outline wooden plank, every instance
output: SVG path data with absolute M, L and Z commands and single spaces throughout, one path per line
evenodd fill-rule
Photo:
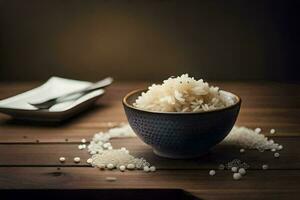
M 248 200 L 258 199 L 269 200 L 279 199 L 286 200 L 286 199 L 293 200 L 297 200 L 299 199 L 300 191 L 294 190 L 254 190 L 256 191 L 250 190 L 216 190 L 204 190 L 206 191 L 200 190 L 189 190 L 190 193 L 201 199 L 210 200 L 241 200 L 239 199 Z
M 299 108 L 300 104 L 300 95 L 296 91 L 300 90 L 300 86 L 296 84 L 285 84 L 283 83 L 279 84 L 265 83 L 267 85 L 265 86 L 258 84 L 252 83 L 218 83 L 222 89 L 223 85 L 225 89 L 233 92 L 241 96 L 243 100 L 243 106 L 247 107 L 247 105 L 251 106 L 262 107 L 270 107 L 268 108 L 276 107 L 276 108 L 280 107 L 285 108 L 290 107 L 295 108 L 295 107 Z M 109 102 L 120 101 L 125 94 L 132 90 L 145 87 L 150 84 L 143 82 L 139 82 L 137 83 L 116 83 L 111 86 L 107 89 L 107 93 L 103 97 L 101 101 L 104 102 Z M 30 89 L 37 84 L 26 84 L 22 83 L 18 84 L 8 84 L 0 83 L 0 99 L 4 98 L 26 91 L 26 89 Z
M 215 176 L 209 176 L 207 171 L 191 170 L 161 170 L 154 173 L 146 173 L 142 171 L 128 171 L 124 172 L 104 170 L 102 171 L 92 168 L 86 168 L 70 167 L 57 169 L 53 167 L 38 167 L 34 168 L 28 167 L 0 167 L 0 188 L 17 189 L 52 189 L 86 189 L 99 188 L 103 189 L 108 188 L 120 188 L 124 189 L 129 188 L 180 188 L 188 191 L 197 190 L 216 192 L 219 190 L 224 191 L 249 191 L 253 192 L 268 191 L 292 191 L 299 190 L 300 174 L 300 170 L 290 170 L 286 171 L 280 170 L 257 170 L 249 171 L 245 177 L 239 181 L 232 180 L 232 172 L 228 171 L 218 171 Z M 110 182 L 106 181 L 105 177 L 115 177 L 118 179 L 114 182 Z
M 0 120 L 0 142 L 27 142 L 22 138 L 26 137 L 31 139 L 29 140 L 35 139 L 48 140 L 48 142 L 60 142 L 66 138 L 67 138 L 73 141 L 77 141 L 84 137 L 92 137 L 93 134 L 126 121 L 126 118 L 121 105 L 115 106 L 105 109 L 96 109 L 90 113 L 87 113 L 81 117 L 77 118 L 65 123 L 54 126 L 52 125 L 44 125 L 33 123 Z M 249 109 L 242 109 L 238 119 L 237 124 L 252 128 L 261 127 L 267 135 L 271 128 L 275 128 L 277 132 L 276 136 L 291 136 L 300 135 L 300 112 L 292 109 Z
M 242 107 L 239 117 L 244 122 L 251 120 L 260 123 L 259 120 L 262 119 L 265 121 L 273 122 L 290 123 L 295 123 L 299 122 L 300 113 L 299 115 L 300 108 L 250 108 Z M 100 105 L 94 107 L 91 111 L 84 113 L 84 117 L 79 117 L 69 121 L 70 122 L 78 122 L 79 124 L 71 125 L 68 123 L 59 124 L 63 127 L 73 127 L 76 125 L 76 127 L 80 127 L 81 123 L 90 122 L 107 122 L 120 121 L 120 120 L 124 121 L 126 119 L 122 104 L 119 101 L 118 103 L 105 107 L 103 107 Z M 39 125 L 37 122 L 36 124 L 32 123 L 32 124 L 27 122 L 25 123 L 1 120 L 1 130 L 6 127 L 10 127 L 13 125 L 19 125 L 19 126 L 28 124 L 31 125 Z M 40 124 L 41 127 L 44 124 Z M 56 127 L 58 127 L 59 123 Z
M 73 128 L 65 129 L 61 128 L 53 129 L 49 128 L 49 129 L 45 128 L 33 127 L 31 128 L 26 126 L 24 127 L 17 127 L 0 131 L 0 143 L 13 143 L 17 142 L 22 143 L 32 142 L 38 139 L 44 142 L 55 142 L 53 143 L 63 142 L 67 139 L 72 142 L 79 142 L 83 138 L 88 138 L 86 139 L 92 138 L 93 135 L 98 132 L 107 130 L 109 128 L 105 128 L 98 123 L 94 125 L 97 127 L 83 128 Z M 262 123 L 249 122 L 247 123 L 238 123 L 238 125 L 242 125 L 253 128 L 259 127 L 263 129 L 263 134 L 269 135 L 276 137 L 295 136 L 299 136 L 300 134 L 299 126 L 295 124 L 289 125 L 283 125 L 279 123 L 266 123 L 262 124 Z M 268 132 L 272 128 L 276 128 L 276 134 L 272 135 Z
M 218 86 L 222 89 L 235 92 L 239 91 L 240 94 L 248 94 L 250 91 L 254 95 L 285 95 L 294 94 L 295 96 L 299 96 L 299 93 L 294 92 L 300 89 L 299 83 L 272 82 L 260 81 L 262 82 L 256 81 L 236 81 L 232 82 L 228 81 L 224 82 L 220 81 L 212 81 L 211 84 L 217 86 Z M 9 96 L 8 93 L 15 95 L 16 93 L 23 92 L 38 86 L 42 83 L 40 82 L 0 82 L 0 89 L 1 95 L 5 96 Z M 131 90 L 137 88 L 141 88 L 149 86 L 152 83 L 148 82 L 135 81 L 125 82 L 120 82 L 116 81 L 109 87 L 112 89 L 122 91 L 127 90 Z
M 277 108 L 286 109 L 292 109 L 290 108 L 298 109 L 300 108 L 299 103 L 300 105 L 300 97 L 295 96 L 291 95 L 287 96 L 258 96 L 252 95 L 249 93 L 250 94 L 241 96 L 242 100 L 242 108 L 267 108 L 271 109 L 274 108 L 279 109 Z M 125 92 L 121 92 L 117 93 L 117 91 L 107 91 L 103 97 L 99 98 L 98 104 L 104 106 L 104 105 L 108 106 L 110 105 L 117 104 L 121 105 L 121 102 L 123 98 L 130 90 L 129 90 Z
M 96 123 L 91 123 L 90 122 L 91 126 L 86 128 L 70 127 L 67 128 L 63 127 L 54 127 L 28 126 L 24 125 L 16 126 L 11 125 L 4 128 L 5 127 L 0 127 L 0 143 L 31 143 L 37 140 L 41 142 L 48 143 L 65 143 L 66 139 L 70 142 L 79 142 L 83 138 L 89 139 L 93 137 L 94 134 L 100 131 L 106 131 L 107 129 L 120 124 L 121 123 L 115 122 L 111 123 L 101 122 Z M 240 119 L 236 125 L 241 125 L 252 128 L 261 127 L 264 135 L 275 137 L 279 137 L 300 136 L 300 126 L 294 122 L 293 124 L 281 123 L 262 122 L 262 120 L 257 123 L 255 122 L 242 122 Z M 268 131 L 272 128 L 276 128 L 276 132 L 273 136 Z
M 267 151 L 265 152 L 260 152 L 256 150 L 247 150 L 243 154 L 239 152 L 239 148 L 233 146 L 221 144 L 216 146 L 210 153 L 197 159 L 186 160 L 166 159 L 154 155 L 150 147 L 146 145 L 136 138 L 125 138 L 113 139 L 112 143 L 115 148 L 120 148 L 124 146 L 128 148 L 132 154 L 138 157 L 143 157 L 159 169 L 217 169 L 220 164 L 225 164 L 230 161 L 237 158 L 249 164 L 251 169 L 261 169 L 262 164 L 268 164 L 270 169 L 300 169 L 300 151 L 298 147 L 299 143 L 297 139 L 292 137 L 288 138 L 276 138 L 275 141 L 283 145 L 284 149 L 280 153 L 280 158 L 276 158 L 273 156 L 274 152 Z M 78 144 L 0 144 L 0 166 L 90 166 L 85 162 L 90 156 L 86 150 L 78 150 Z M 80 164 L 75 164 L 72 159 L 77 156 L 81 157 L 82 161 Z M 60 163 L 58 158 L 62 156 L 66 157 L 67 161 L 63 164 Z
M 164 199 L 181 200 L 200 200 L 204 199 L 209 200 L 220 199 L 225 200 L 256 199 L 260 199 L 263 197 L 264 200 L 285 199 L 298 199 L 300 192 L 295 190 L 284 190 L 282 191 L 266 190 L 253 191 L 245 190 L 192 190 L 186 191 L 182 189 L 173 188 L 171 189 L 162 189 L 158 188 L 154 189 L 150 188 L 142 189 L 122 189 L 119 188 L 115 189 L 64 189 L 66 190 L 58 189 L 30 189 L 4 190 L 0 190 L 1 199 L 4 200 L 17 199 L 21 196 L 27 199 L 38 200 L 47 197 L 47 199 L 62 199 L 60 198 L 78 200 L 89 198 L 88 199 L 92 200 L 98 200 L 100 196 L 102 200 L 117 200 L 121 199 L 142 200 Z

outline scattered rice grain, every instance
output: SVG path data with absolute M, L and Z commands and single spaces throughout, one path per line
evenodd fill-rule
M 242 177 L 243 176 L 239 173 L 234 173 L 233 175 L 233 179 L 236 180 L 240 180 Z
M 117 178 L 115 177 L 106 177 L 106 181 L 108 181 L 113 182 L 117 180 Z
M 209 173 L 210 176 L 214 176 L 216 173 L 216 171 L 214 170 L 210 170 Z
M 112 163 L 108 163 L 110 164 L 107 164 L 107 168 L 111 170 L 115 167 Z
M 79 163 L 80 161 L 80 157 L 74 157 L 74 161 L 75 163 Z
M 238 172 L 238 168 L 234 166 L 234 167 L 231 168 L 231 171 L 234 172 Z
M 66 158 L 64 157 L 60 157 L 59 160 L 61 163 L 65 162 L 66 160 Z
M 263 170 L 267 170 L 268 169 L 268 165 L 267 164 L 263 164 L 262 167 Z
M 253 130 L 245 127 L 241 127 L 235 126 L 233 128 L 224 140 L 223 143 L 225 143 L 239 146 L 243 148 L 254 149 L 256 149 L 262 152 L 265 150 L 269 150 L 274 149 L 278 150 L 280 149 L 280 145 L 276 143 L 272 140 L 270 140 L 265 136 L 263 134 L 259 134 L 257 130 Z
M 124 172 L 126 169 L 127 168 L 123 165 L 122 165 L 119 167 L 120 171 Z
M 127 169 L 131 170 L 135 169 L 135 165 L 131 163 L 127 165 Z
M 218 168 L 220 170 L 224 170 L 225 169 L 225 165 L 224 164 L 220 164 Z
M 242 174 L 240 175 L 245 175 L 246 174 L 246 170 L 244 168 L 240 168 L 238 171 L 238 173 Z
M 156 167 L 154 166 L 152 166 L 149 168 L 151 172 L 155 172 L 156 171 Z
M 149 172 L 150 170 L 148 166 L 144 166 L 146 167 L 143 167 L 143 169 L 145 172 Z
M 257 128 L 254 130 L 256 133 L 260 133 L 262 131 L 261 128 Z

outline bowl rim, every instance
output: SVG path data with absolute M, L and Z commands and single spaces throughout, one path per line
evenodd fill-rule
M 239 105 L 241 105 L 242 100 L 241 97 L 233 93 L 228 91 L 222 90 L 221 91 L 227 92 L 236 97 L 237 98 L 237 102 L 229 106 L 223 108 L 219 108 L 214 110 L 207 111 L 187 112 L 171 112 L 153 111 L 147 110 L 138 108 L 131 105 L 127 102 L 128 98 L 134 94 L 140 92 L 146 91 L 149 89 L 136 89 L 128 93 L 123 97 L 122 101 L 123 105 L 132 109 L 148 113 L 158 114 L 177 115 L 185 115 L 202 114 L 215 113 L 223 111 L 230 109 Z

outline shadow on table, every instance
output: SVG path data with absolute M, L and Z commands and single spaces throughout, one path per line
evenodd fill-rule
M 109 106 L 107 105 L 98 103 L 98 104 L 87 108 L 79 113 L 64 120 L 60 121 L 40 121 L 24 120 L 7 117 L 7 119 L 3 120 L 0 122 L 1 126 L 26 126 L 45 127 L 63 127 L 71 123 L 75 123 L 82 119 L 82 118 L 87 117 L 94 114 L 100 110 L 105 108 Z
M 75 200 L 79 199 L 100 200 L 118 200 L 122 199 L 139 200 L 167 199 L 178 200 L 201 200 L 190 193 L 180 189 L 98 189 L 100 190 L 92 189 L 87 189 L 85 190 L 0 190 L 1 199 L 5 200 L 8 199 L 16 199 L 20 197 L 27 199 L 35 200 L 46 199 L 71 199 Z

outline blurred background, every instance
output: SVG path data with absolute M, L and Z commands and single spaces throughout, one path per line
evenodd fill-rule
M 207 0 L 197 1 L 179 0 L 44 0 L 0 0 L 0 81 L 9 81 L 44 80 L 54 75 L 77 79 L 90 80 L 96 80 L 108 75 L 120 80 L 160 80 L 170 76 L 185 73 L 210 80 L 257 80 L 300 81 L 299 76 L 296 72 L 299 65 L 298 35 L 299 31 L 299 1 L 253 0 L 229 0 L 225 1 Z

